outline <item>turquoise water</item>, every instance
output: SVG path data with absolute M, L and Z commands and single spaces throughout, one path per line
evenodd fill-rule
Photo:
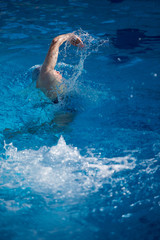
M 1 19 L 0 38 L 1 47 L 0 64 L 0 111 L 0 172 L 0 240 L 27 240 L 54 239 L 58 240 L 79 239 L 103 239 L 160 240 L 160 234 L 160 140 L 160 37 L 160 4 L 158 0 L 151 1 L 103 0 L 99 2 L 95 1 L 74 0 L 64 1 L 26 1 L 11 0 L 4 2 L 0 1 L 0 15 Z M 66 99 L 58 104 L 53 104 L 40 90 L 36 89 L 31 77 L 33 66 L 42 64 L 52 39 L 57 35 L 74 31 L 83 39 L 85 46 L 83 50 L 75 48 L 67 43 L 61 47 L 56 69 L 60 71 L 68 88 Z

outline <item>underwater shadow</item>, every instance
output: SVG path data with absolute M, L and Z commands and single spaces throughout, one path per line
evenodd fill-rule
M 70 125 L 74 120 L 78 112 L 74 111 L 57 111 L 55 114 L 53 119 L 49 122 L 45 122 L 41 124 L 32 122 L 28 122 L 23 125 L 22 127 L 15 129 L 5 128 L 2 133 L 3 135 L 3 139 L 8 142 L 12 142 L 12 143 L 16 142 L 16 144 L 20 145 L 18 148 L 23 148 L 25 144 L 27 144 L 27 147 L 29 147 L 33 148 L 33 142 L 34 142 L 36 146 L 40 147 L 44 145 L 44 142 L 46 145 L 46 141 L 52 142 L 49 144 L 53 145 L 53 142 L 57 143 L 57 141 L 61 135 L 63 135 L 66 133 L 71 131 L 70 126 Z M 20 143 L 23 142 L 23 147 L 22 147 Z M 41 142 L 37 139 L 41 138 Z
M 116 37 L 111 38 L 112 43 L 116 48 L 123 49 L 133 49 L 137 47 L 143 47 L 143 45 L 147 45 L 151 43 L 153 44 L 160 43 L 160 36 L 148 36 L 144 33 L 146 33 L 146 31 L 138 29 L 126 28 L 128 29 L 118 29 L 116 35 Z M 146 48 L 145 50 L 147 50 Z
M 126 51 L 120 55 L 116 53 L 117 54 L 111 54 L 110 57 L 112 59 L 112 63 L 119 64 L 124 64 L 128 63 L 132 65 L 132 58 L 133 60 L 132 54 L 140 54 L 144 54 L 149 51 L 152 51 L 155 47 L 156 49 L 156 45 L 160 44 L 160 37 L 159 35 L 155 36 L 149 36 L 147 35 L 145 30 L 141 30 L 136 28 L 127 28 L 125 29 L 118 29 L 115 36 L 113 37 L 107 33 L 102 36 L 107 38 L 109 38 L 111 43 L 114 47 L 119 49 L 121 50 L 125 50 L 129 51 L 130 56 L 129 57 L 128 52 L 126 56 Z M 135 59 L 133 62 L 134 65 L 134 62 L 139 61 L 139 59 Z

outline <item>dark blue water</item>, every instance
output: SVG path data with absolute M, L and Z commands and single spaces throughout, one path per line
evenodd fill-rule
M 0 240 L 54 240 L 86 239 L 113 240 L 160 240 L 160 235 L 160 4 L 159 0 L 142 0 L 138 1 L 116 0 L 86 1 L 82 0 L 36 1 L 9 0 L 0 2 L 0 42 L 1 46 L 0 67 L 0 173 Z M 81 50 L 67 44 L 61 47 L 56 68 L 62 73 L 68 86 L 68 94 L 66 99 L 59 104 L 53 104 L 37 89 L 31 79 L 32 67 L 43 62 L 51 41 L 55 36 L 73 31 L 80 35 L 84 42 L 85 48 Z

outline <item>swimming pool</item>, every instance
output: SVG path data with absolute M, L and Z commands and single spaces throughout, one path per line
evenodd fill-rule
M 158 0 L 136 1 L 118 0 L 86 1 L 82 0 L 54 1 L 33 1 L 10 0 L 6 2 L 0 1 L 1 17 L 0 41 L 1 45 L 0 68 L 0 84 L 1 88 L 0 121 L 1 166 L 0 183 L 0 240 L 43 239 L 61 239 L 65 240 L 72 239 L 132 239 L 152 239 L 156 240 L 160 239 L 160 169 L 159 165 L 160 157 L 160 102 L 160 5 Z M 69 87 L 68 99 L 60 104 L 53 105 L 36 87 L 31 78 L 31 67 L 37 64 L 42 64 L 52 38 L 60 34 L 75 31 L 84 39 L 85 46 L 83 50 L 76 49 L 68 44 L 61 47 L 57 68 L 64 76 Z

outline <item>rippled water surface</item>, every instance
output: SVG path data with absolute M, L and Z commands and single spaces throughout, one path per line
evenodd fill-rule
M 158 0 L 137 1 L 115 0 L 87 1 L 83 0 L 35 1 L 8 0 L 0 2 L 0 42 L 1 46 L 0 65 L 0 208 L 0 240 L 54 240 L 87 239 L 136 240 L 160 240 L 160 234 L 160 4 Z M 63 76 L 67 89 L 66 97 L 58 104 L 54 104 L 37 89 L 31 77 L 33 66 L 42 64 L 52 39 L 59 34 L 67 33 L 74 31 L 84 40 L 85 49 L 77 49 L 68 43 L 61 46 L 58 61 L 56 68 Z

